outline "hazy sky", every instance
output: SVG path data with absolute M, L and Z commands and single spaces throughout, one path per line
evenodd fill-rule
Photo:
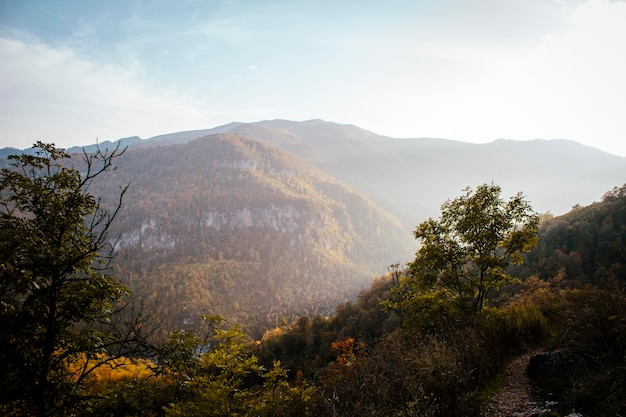
M 37 138 L 62 146 L 79 145 L 137 135 L 144 138 L 175 131 L 209 128 L 234 121 L 250 122 L 276 118 L 306 120 L 315 118 L 351 124 L 392 137 L 437 137 L 485 143 L 497 139 L 569 138 L 626 157 L 626 2 L 603 0 L 357 0 L 266 1 L 142 0 L 127 1 L 41 0 L 0 0 L 0 146 L 29 147 Z

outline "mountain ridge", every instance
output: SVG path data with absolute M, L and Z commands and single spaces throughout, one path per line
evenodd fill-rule
M 280 148 L 306 160 L 325 172 L 374 199 L 380 205 L 393 212 L 410 229 L 421 220 L 437 214 L 440 203 L 456 195 L 465 188 L 492 182 L 499 183 L 507 195 L 523 191 L 538 211 L 562 214 L 577 204 L 589 204 L 599 199 L 605 191 L 626 182 L 626 158 L 566 139 L 535 139 L 527 141 L 500 139 L 484 144 L 477 144 L 447 139 L 427 138 L 391 138 L 348 124 L 342 124 L 316 119 L 299 122 L 281 119 L 275 119 L 248 123 L 234 122 L 209 129 L 186 131 L 160 135 L 147 139 L 127 138 L 120 141 L 121 146 L 138 147 L 150 147 L 176 143 L 185 143 L 210 133 L 233 133 Z M 82 152 L 82 148 L 69 148 L 67 152 Z M 108 146 L 116 146 L 116 142 L 102 142 Z M 0 155 L 7 154 L 6 150 L 0 150 Z
M 414 141 L 431 141 L 441 143 L 452 143 L 472 145 L 489 145 L 501 142 L 514 143 L 522 143 L 540 141 L 570 143 L 622 159 L 626 158 L 589 145 L 582 144 L 574 140 L 563 138 L 555 138 L 551 139 L 537 138 L 523 140 L 503 138 L 498 138 L 488 142 L 476 143 L 461 140 L 438 137 L 395 137 L 379 134 L 359 127 L 353 124 L 337 123 L 320 119 L 311 119 L 303 121 L 293 121 L 286 119 L 269 119 L 255 122 L 231 122 L 226 124 L 204 129 L 188 130 L 166 133 L 144 138 L 133 136 L 112 140 L 108 140 L 98 143 L 102 145 L 116 145 L 119 141 L 121 145 L 139 146 L 162 144 L 184 143 L 205 136 L 216 133 L 228 133 L 242 126 L 259 124 L 264 125 L 281 124 L 285 122 L 299 124 L 321 123 L 357 129 L 372 136 L 379 138 Z M 0 148 L 0 157 L 5 157 L 12 152 L 22 152 L 27 151 L 31 148 L 19 148 L 12 146 Z M 97 144 L 80 146 L 72 146 L 65 148 L 68 153 L 80 152 L 84 149 L 89 149 Z

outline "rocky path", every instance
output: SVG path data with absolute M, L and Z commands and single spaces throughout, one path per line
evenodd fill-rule
M 482 417 L 527 417 L 536 416 L 549 409 L 549 405 L 544 402 L 539 402 L 533 397 L 531 384 L 526 371 L 529 359 L 538 352 L 529 352 L 518 357 L 507 366 L 505 380 L 501 388 L 488 405 Z

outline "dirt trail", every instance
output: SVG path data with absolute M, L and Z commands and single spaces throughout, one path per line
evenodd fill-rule
M 507 366 L 505 380 L 501 388 L 488 405 L 482 417 L 526 417 L 535 416 L 546 410 L 543 403 L 539 403 L 533 398 L 532 391 L 532 387 L 526 371 L 530 358 L 539 352 L 529 352 L 518 357 Z

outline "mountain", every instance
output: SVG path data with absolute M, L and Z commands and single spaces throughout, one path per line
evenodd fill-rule
M 162 135 L 148 139 L 130 138 L 100 143 L 100 147 L 129 146 L 118 166 L 94 192 L 110 199 L 120 184 L 131 183 L 119 221 L 118 263 L 115 271 L 147 302 L 162 309 L 171 326 L 191 325 L 201 313 L 219 312 L 257 330 L 301 315 L 330 313 L 338 303 L 349 298 L 392 263 L 408 261 L 417 246 L 410 236 L 414 227 L 429 216 L 438 216 L 441 202 L 459 195 L 465 187 L 493 182 L 501 186 L 505 197 L 523 191 L 537 212 L 565 213 L 577 204 L 586 205 L 600 198 L 606 191 L 626 182 L 626 159 L 566 140 L 498 141 L 482 145 L 434 138 L 399 139 L 382 136 L 355 126 L 316 120 L 304 121 L 270 120 L 253 123 L 233 123 L 215 128 Z M 72 147 L 69 152 L 83 151 Z
M 501 140 L 486 144 L 473 144 L 442 139 L 395 139 L 378 135 L 352 126 L 314 120 L 309 122 L 269 121 L 238 126 L 233 132 L 286 149 L 310 160 L 319 168 L 373 197 L 388 207 L 394 207 L 396 212 L 413 226 L 428 216 L 438 215 L 440 204 L 447 199 L 456 197 L 464 187 L 493 182 L 502 185 L 505 195 L 523 191 L 539 212 L 565 213 L 575 204 L 587 204 L 598 198 L 607 190 L 626 181 L 626 159 L 566 140 L 543 140 L 523 141 Z
M 139 147 L 151 147 L 185 143 L 206 135 L 220 133 L 232 133 L 280 148 L 304 159 L 321 170 L 365 194 L 400 218 L 408 231 L 425 218 L 438 215 L 440 203 L 456 196 L 465 188 L 493 182 L 502 186 L 505 196 L 523 191 L 537 211 L 563 214 L 577 204 L 586 205 L 598 200 L 605 191 L 626 182 L 626 158 L 610 154 L 567 140 L 543 140 L 517 141 L 501 139 L 487 144 L 477 144 L 434 138 L 400 139 L 387 137 L 350 125 L 317 120 L 298 122 L 283 120 L 268 120 L 252 123 L 236 122 L 210 129 L 165 134 L 142 140 L 135 138 L 121 139 L 122 146 Z M 6 148 L 0 151 L 0 155 L 14 152 Z M 81 148 L 69 148 L 70 153 Z
M 215 134 L 183 144 L 148 147 L 132 147 L 118 160 L 117 169 L 97 184 L 93 192 L 113 202 L 118 184 L 131 183 L 113 235 L 118 236 L 115 272 L 150 308 L 157 307 L 166 318 L 166 327 L 176 328 L 196 325 L 201 314 L 220 313 L 242 324 L 253 333 L 306 314 L 329 315 L 339 303 L 354 296 L 400 256 L 410 253 L 410 238 L 397 219 L 366 197 L 316 169 L 300 158 L 279 149 L 232 134 Z
M 464 188 L 492 182 L 502 185 L 504 195 L 511 195 L 523 191 L 537 211 L 563 214 L 577 204 L 588 204 L 600 198 L 605 191 L 626 182 L 626 159 L 568 140 L 545 140 L 517 141 L 501 139 L 487 144 L 475 144 L 434 138 L 398 139 L 384 136 L 349 125 L 316 120 L 297 122 L 282 120 L 269 120 L 252 123 L 234 123 L 214 128 L 215 132 L 229 132 L 277 147 L 299 156 L 323 171 L 367 195 L 400 218 L 408 231 L 425 218 L 438 215 L 441 202 L 458 195 Z M 160 136 L 143 141 L 142 146 L 153 146 L 198 137 L 203 131 L 192 131 Z

